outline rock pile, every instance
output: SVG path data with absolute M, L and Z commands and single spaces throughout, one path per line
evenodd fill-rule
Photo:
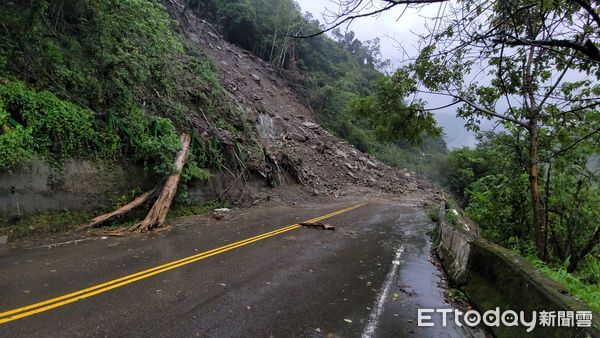
M 221 72 L 221 82 L 241 109 L 249 114 L 266 154 L 281 168 L 291 169 L 298 182 L 312 189 L 313 193 L 319 195 L 326 194 L 337 195 L 345 188 L 352 185 L 357 186 L 370 187 L 381 191 L 401 194 L 424 189 L 433 189 L 431 184 L 404 171 L 392 168 L 369 155 L 359 151 L 345 141 L 336 138 L 318 124 L 314 113 L 303 101 L 290 84 L 276 72 L 272 66 L 248 52 L 225 41 L 210 24 L 196 17 L 189 10 L 185 18 L 184 32 L 190 40 L 198 44 L 208 55 L 214 59 Z M 171 6 L 177 6 L 177 1 L 173 0 Z

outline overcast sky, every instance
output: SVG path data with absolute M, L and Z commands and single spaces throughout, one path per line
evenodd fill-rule
M 399 6 L 376 17 L 368 17 L 357 19 L 348 28 L 356 33 L 356 37 L 362 41 L 373 39 L 377 37 L 381 38 L 381 47 L 383 58 L 392 60 L 393 64 L 400 65 L 408 53 L 412 56 L 416 55 L 417 33 L 427 33 L 426 24 L 433 26 L 433 22 L 425 18 L 436 16 L 441 4 L 433 4 L 423 7 L 419 10 L 409 8 L 400 18 L 403 8 Z M 475 145 L 475 136 L 464 128 L 464 121 L 456 117 L 454 109 L 450 108 L 445 110 L 435 111 L 437 121 L 444 128 L 446 136 L 445 138 L 449 148 Z M 310 13 L 321 22 L 325 22 L 323 15 L 327 7 L 333 11 L 337 11 L 337 5 L 329 0 L 296 0 L 300 5 L 303 11 Z M 429 103 L 428 107 L 438 107 L 448 103 L 448 99 L 432 95 L 423 96 Z M 346 29 L 345 25 L 340 28 L 342 32 Z M 486 129 L 491 125 L 487 125 L 482 129 Z

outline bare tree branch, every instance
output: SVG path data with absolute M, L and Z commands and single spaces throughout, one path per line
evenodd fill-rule
M 430 4 L 444 2 L 449 0 L 380 0 L 388 4 L 383 7 L 369 12 L 356 14 L 348 16 L 334 23 L 333 25 L 315 33 L 307 35 L 293 35 L 292 37 L 300 39 L 311 38 L 325 33 L 337 28 L 345 23 L 350 23 L 356 19 L 377 15 L 399 5 L 424 4 Z M 341 14 L 338 19 L 342 18 L 342 17 L 346 15 Z M 355 11 L 358 5 L 358 4 L 354 7 Z
M 599 27 L 600 25 L 600 15 L 593 8 L 591 4 L 585 0 L 574 0 L 572 1 L 576 3 L 588 13 L 596 23 Z
M 561 73 L 556 81 L 552 86 L 553 87 L 549 88 L 541 101 L 539 105 L 540 109 L 556 89 L 561 82 L 565 75 L 569 69 L 569 67 L 565 67 L 565 68 Z M 569 65 L 572 62 L 573 58 L 571 58 L 568 62 Z
M 561 39 L 552 39 L 542 40 L 524 39 L 510 36 L 509 39 L 501 39 L 494 41 L 498 43 L 503 43 L 509 46 L 526 46 L 549 47 L 559 47 L 568 48 L 580 52 L 590 58 L 591 61 L 600 63 L 600 49 L 589 39 L 582 44 L 574 41 Z
M 484 107 L 482 107 L 463 97 L 452 93 L 448 93 L 449 96 L 453 97 L 460 102 L 463 102 L 474 109 L 485 115 L 495 117 L 500 119 L 506 121 L 516 124 L 524 128 L 528 129 L 529 127 L 525 122 L 521 121 L 509 116 L 498 113 Z

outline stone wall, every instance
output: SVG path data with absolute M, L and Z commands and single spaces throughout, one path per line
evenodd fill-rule
M 140 166 L 109 165 L 87 161 L 69 160 L 62 170 L 54 169 L 44 161 L 33 160 L 11 171 L 0 172 L 0 218 L 21 215 L 29 215 L 45 211 L 80 210 L 91 210 L 111 206 L 116 199 L 138 187 L 144 191 L 153 187 L 155 183 Z M 189 198 L 193 201 L 199 202 L 218 199 L 226 199 L 234 203 L 249 198 L 262 198 L 270 188 L 265 179 L 257 175 L 235 176 L 227 172 L 217 172 L 205 181 L 194 182 L 188 187 Z M 275 172 L 275 180 L 278 185 L 296 184 L 294 179 L 287 171 Z
M 129 167 L 125 168 L 119 165 L 109 165 L 87 161 L 75 160 L 68 160 L 63 169 L 54 169 L 46 162 L 39 160 L 32 160 L 11 171 L 0 172 L 0 216 L 7 217 L 32 214 L 43 211 L 56 210 L 89 210 L 101 207 L 137 187 L 144 189 L 150 187 L 154 184 L 148 181 L 147 177 L 141 167 Z
M 528 320 L 533 311 L 591 311 L 585 304 L 569 295 L 568 291 L 545 275 L 519 256 L 509 250 L 488 242 L 462 227 L 455 227 L 444 220 L 445 210 L 441 210 L 436 233 L 437 252 L 451 283 L 465 292 L 477 310 L 483 312 L 498 307 L 502 310 L 524 311 Z M 496 337 L 515 337 L 528 336 L 549 338 L 578 337 L 600 337 L 600 314 L 593 313 L 593 326 L 589 328 L 548 328 L 538 325 L 534 331 L 527 333 L 524 327 L 494 327 L 490 328 Z
M 210 178 L 204 181 L 200 181 L 194 182 L 189 185 L 189 198 L 194 201 L 205 201 L 221 199 L 227 200 L 235 204 L 249 198 L 254 197 L 259 198 L 264 195 L 268 195 L 267 192 L 270 188 L 267 184 L 265 179 L 256 175 L 249 174 L 243 177 L 239 176 L 235 176 L 227 172 L 218 172 L 213 174 Z M 293 184 L 289 182 L 281 182 L 282 185 Z

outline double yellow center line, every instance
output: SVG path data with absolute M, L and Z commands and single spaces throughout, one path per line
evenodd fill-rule
M 0 324 L 5 323 L 46 311 L 96 295 L 168 271 L 200 260 L 226 252 L 261 240 L 287 232 L 298 228 L 301 226 L 298 223 L 236 242 L 187 257 L 129 275 L 102 283 L 91 287 L 61 296 L 19 308 L 0 313 Z M 325 219 L 353 210 L 366 204 L 366 202 L 305 221 L 307 223 L 316 222 Z

